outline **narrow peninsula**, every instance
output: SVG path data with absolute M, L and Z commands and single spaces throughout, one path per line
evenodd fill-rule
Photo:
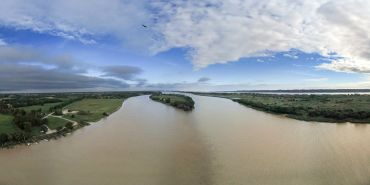
M 194 109 L 194 102 L 191 97 L 183 95 L 177 94 L 169 94 L 155 93 L 157 94 L 152 94 L 150 97 L 150 99 L 172 106 L 185 111 L 190 111 Z
M 301 95 L 295 94 L 272 94 L 250 93 L 193 93 L 200 95 L 220 97 L 227 98 L 246 106 L 259 110 L 271 113 L 284 115 L 284 116 L 300 120 L 309 121 L 344 123 L 342 122 L 362 123 L 370 123 L 370 96 L 368 95 L 351 94 L 333 95 L 317 94 L 319 95 L 309 94 Z

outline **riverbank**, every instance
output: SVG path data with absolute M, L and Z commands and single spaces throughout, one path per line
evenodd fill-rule
M 61 115 L 55 115 L 51 114 L 46 117 L 48 121 L 48 129 L 45 133 L 28 136 L 23 139 L 19 140 L 11 140 L 1 145 L 4 148 L 10 148 L 17 145 L 22 144 L 30 145 L 45 140 L 57 139 L 65 136 L 79 129 L 94 123 L 108 116 L 121 108 L 123 103 L 125 99 L 83 99 L 67 106 L 63 109 Z
M 150 99 L 172 106 L 176 108 L 181 109 L 185 111 L 190 111 L 194 109 L 194 102 L 191 97 L 185 96 L 186 95 L 174 94 L 165 94 L 160 93 L 156 94 L 152 94 L 150 97 Z
M 96 122 L 105 117 L 106 117 L 115 112 L 120 108 L 122 107 L 122 103 L 125 99 L 83 99 L 83 100 L 76 102 L 73 103 L 67 106 L 63 109 L 63 117 L 79 122 L 81 121 L 92 122 Z
M 370 95 L 287 95 L 267 94 L 245 93 L 195 93 L 193 94 L 208 96 L 227 98 L 246 106 L 259 110 L 275 114 L 283 115 L 290 118 L 307 121 L 327 122 L 340 123 L 348 122 L 357 123 L 370 123 L 370 108 L 368 105 L 370 102 Z
M 16 145 L 23 144 L 29 145 L 44 140 L 56 139 L 66 135 L 78 129 L 86 126 L 93 122 L 96 122 L 110 115 L 121 108 L 124 101 L 130 97 L 148 94 L 147 92 L 123 92 L 119 93 L 81 93 L 77 94 L 73 93 L 58 94 L 52 95 L 58 97 L 59 103 L 34 104 L 26 107 L 14 108 L 9 103 L 6 110 L 2 105 L 1 111 L 8 114 L 0 114 L 0 148 L 8 148 Z M 49 93 L 47 96 L 43 95 L 35 95 L 31 102 L 40 102 L 39 99 L 52 96 Z M 0 102 L 4 106 L 6 103 Z
M 89 123 L 80 123 L 74 126 L 72 126 L 64 127 L 59 130 L 55 130 L 57 131 L 51 133 L 34 136 L 33 136 L 29 138 L 25 138 L 24 140 L 16 141 L 11 141 L 4 143 L 0 146 L 0 150 L 3 148 L 9 149 L 14 147 L 18 145 L 29 145 L 36 144 L 41 141 L 44 141 L 55 140 L 59 138 L 64 137 L 79 129 L 84 127 L 90 125 Z

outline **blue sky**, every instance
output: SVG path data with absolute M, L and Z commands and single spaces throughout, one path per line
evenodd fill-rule
M 37 0 L 32 3 L 24 0 L 5 0 L 0 11 L 0 91 L 57 91 L 98 90 L 193 90 L 197 91 L 228 90 L 277 89 L 346 88 L 369 88 L 370 56 L 370 18 L 365 12 L 370 9 L 370 5 L 367 1 L 293 0 L 273 1 L 269 0 L 255 1 L 207 1 L 201 2 L 189 0 L 151 2 L 147 1 L 109 0 L 104 3 L 95 0 L 88 3 L 84 1 L 56 1 L 49 3 L 44 0 Z

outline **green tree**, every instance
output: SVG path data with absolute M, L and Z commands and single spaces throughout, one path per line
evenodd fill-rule
M 8 142 L 8 135 L 4 133 L 1 133 L 0 136 L 0 143 L 1 145 L 7 142 Z
M 66 129 L 67 128 L 72 130 L 73 128 L 73 123 L 72 122 L 68 122 L 66 125 Z
M 42 132 L 45 133 L 49 130 L 48 129 L 47 125 L 43 124 L 45 125 L 43 125 L 40 127 Z

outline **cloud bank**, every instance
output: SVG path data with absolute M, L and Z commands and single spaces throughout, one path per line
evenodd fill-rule
M 111 77 L 115 77 L 120 79 L 134 81 L 136 77 L 138 74 L 142 73 L 142 69 L 134 66 L 119 66 L 115 65 L 113 66 L 107 66 L 103 68 L 103 72 L 105 72 L 106 73 L 102 76 Z
M 195 68 L 201 68 L 212 64 L 236 61 L 244 57 L 264 56 L 295 49 L 310 53 L 318 53 L 326 57 L 338 56 L 341 60 L 333 59 L 331 63 L 323 64 L 321 68 L 339 71 L 367 71 L 370 59 L 370 7 L 370 1 L 364 0 L 262 0 L 258 1 L 252 0 L 246 0 L 223 1 L 176 1 L 170 4 L 164 3 L 160 5 L 164 13 L 169 18 L 161 22 L 159 29 L 164 36 L 165 44 L 159 47 L 160 51 L 175 47 L 186 47 L 191 48 L 190 53 Z
M 130 80 L 137 81 L 138 85 L 144 82 L 141 80 L 136 80 L 137 76 L 142 69 L 132 66 L 119 66 L 101 67 L 106 74 L 102 76 L 92 76 L 86 75 L 89 69 L 93 69 L 98 67 L 76 60 L 73 56 L 65 55 L 47 55 L 31 48 L 21 47 L 0 46 L 0 91 L 13 91 L 36 90 L 58 90 L 97 89 L 101 88 L 112 89 L 126 89 L 132 86 L 125 81 Z
M 202 77 L 198 79 L 198 82 L 201 83 L 205 83 L 211 80 L 210 78 L 206 77 Z
M 0 9 L 0 24 L 19 29 L 29 29 L 87 43 L 98 43 L 99 38 L 107 35 L 117 37 L 125 47 L 134 48 L 140 48 L 154 54 L 178 47 L 188 48 L 191 61 L 196 69 L 203 68 L 209 65 L 231 62 L 247 57 L 266 56 L 295 49 L 308 53 L 317 53 L 331 60 L 317 67 L 324 69 L 346 72 L 369 72 L 370 50 L 370 1 L 366 0 L 236 0 L 229 1 L 219 0 L 177 0 L 171 1 L 163 0 L 155 1 L 139 0 L 135 1 L 123 0 L 93 0 L 89 1 L 61 0 L 50 1 L 44 0 L 3 0 Z M 148 25 L 143 29 L 142 24 Z

